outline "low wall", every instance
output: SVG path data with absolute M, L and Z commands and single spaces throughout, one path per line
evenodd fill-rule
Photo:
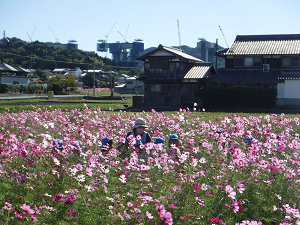
M 293 108 L 297 109 L 299 108 L 300 110 L 300 99 L 296 98 L 278 98 L 277 97 L 276 102 L 277 107 L 284 108 Z

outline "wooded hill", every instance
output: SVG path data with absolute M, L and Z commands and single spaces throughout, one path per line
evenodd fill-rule
M 27 42 L 14 37 L 9 39 L 9 43 L 4 37 L 0 42 L 0 63 L 6 63 L 13 66 L 18 66 L 29 69 L 29 68 L 36 69 L 38 68 L 43 69 L 48 69 L 52 70 L 56 68 L 72 68 L 79 67 L 82 69 L 93 69 L 94 59 L 94 55 L 77 49 L 70 50 L 60 47 L 47 46 L 46 44 L 38 41 L 27 43 Z M 96 54 L 95 65 L 96 69 L 105 69 L 105 67 L 114 66 L 122 66 L 115 63 L 111 60 L 107 58 L 104 58 Z

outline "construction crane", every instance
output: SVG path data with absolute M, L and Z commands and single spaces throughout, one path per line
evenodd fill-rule
M 178 32 L 179 42 L 179 47 L 181 50 L 181 42 L 180 31 L 179 20 L 177 19 Z
M 121 36 L 122 36 L 126 43 L 129 43 L 129 41 L 118 31 Z
M 27 31 L 26 32 L 30 39 L 30 42 L 32 42 L 32 37 L 36 29 L 36 26 L 34 30 L 31 35 L 31 37 Z
M 116 23 L 117 22 L 115 22 L 109 32 L 105 37 L 106 37 L 106 42 L 107 44 L 107 39 L 110 34 Z
M 56 40 L 57 44 L 59 41 L 54 34 L 54 33 L 51 28 L 49 25 L 49 27 L 53 35 Z
M 219 26 L 219 29 L 221 32 L 225 41 L 228 48 L 229 48 L 229 46 L 226 39 L 221 27 L 220 26 L 221 25 L 217 25 Z

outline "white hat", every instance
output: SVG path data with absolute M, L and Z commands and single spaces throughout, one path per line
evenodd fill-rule
M 149 127 L 146 125 L 146 121 L 142 118 L 139 118 L 135 120 L 135 126 L 134 124 L 133 128 L 137 128 L 142 126 L 143 127 Z

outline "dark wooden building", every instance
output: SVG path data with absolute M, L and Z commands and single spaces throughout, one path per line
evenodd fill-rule
M 270 86 L 276 88 L 277 88 L 277 105 L 289 105 L 300 106 L 300 34 L 277 34 L 273 35 L 237 35 L 235 40 L 229 48 L 214 53 L 219 57 L 225 58 L 225 69 L 219 69 L 216 74 L 207 78 L 205 82 L 215 83 L 219 83 L 227 85 L 234 85 L 238 84 L 247 85 L 258 85 L 264 87 Z
M 205 62 L 199 59 L 185 53 L 182 50 L 170 47 L 159 45 L 158 48 L 138 58 L 138 60 L 144 61 L 144 74 L 138 78 L 144 81 L 144 97 L 143 106 L 150 107 L 191 107 L 193 103 L 198 101 L 194 94 L 196 89 L 198 89 L 202 84 L 204 78 L 216 73 L 212 63 Z

